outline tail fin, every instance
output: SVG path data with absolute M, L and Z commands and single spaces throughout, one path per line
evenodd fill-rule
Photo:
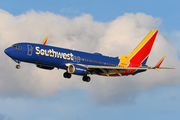
M 135 63 L 139 63 L 137 64 L 142 63 L 140 64 L 145 65 L 147 61 L 149 55 L 154 42 L 157 34 L 158 32 L 158 30 L 153 29 L 145 38 L 135 49 L 130 55 L 130 62 Z
M 143 65 L 143 67 L 146 63 L 152 47 L 155 40 L 156 36 L 158 32 L 158 30 L 153 29 L 144 39 L 134 50 L 131 54 L 123 56 L 120 57 L 120 59 L 125 61 L 126 60 L 128 64 L 127 65 L 130 63 L 134 63 L 138 65 Z M 121 63 L 120 62 L 119 67 L 123 62 L 122 60 Z M 125 67 L 127 67 L 126 65 Z

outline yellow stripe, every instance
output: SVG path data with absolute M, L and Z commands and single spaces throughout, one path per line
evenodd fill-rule
M 144 43 L 148 43 L 147 42 L 154 34 L 157 30 L 153 29 L 144 39 L 135 49 L 130 55 L 129 57 L 132 58 L 142 47 L 146 44 Z
M 119 65 L 117 66 L 122 67 L 128 67 L 130 63 L 130 59 L 145 45 L 148 41 L 155 33 L 157 30 L 153 29 L 144 39 L 135 49 L 132 53 L 128 55 L 122 56 L 119 57 L 120 61 Z
M 158 64 L 154 67 L 156 67 L 164 60 L 165 56 L 157 63 Z

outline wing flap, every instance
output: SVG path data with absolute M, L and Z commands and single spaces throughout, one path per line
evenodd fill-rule
M 146 70 L 149 68 L 147 67 L 117 67 L 103 66 L 98 66 L 90 65 L 85 66 L 89 69 L 108 69 L 117 70 L 121 70 L 132 69 L 130 70 L 135 69 Z

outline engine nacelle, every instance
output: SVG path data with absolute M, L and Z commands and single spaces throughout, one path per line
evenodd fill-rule
M 80 75 L 84 75 L 88 74 L 88 72 L 87 68 L 79 65 L 74 65 L 76 64 L 72 65 L 72 64 L 68 66 L 68 73 Z
M 38 65 L 40 64 L 36 65 L 38 68 L 49 70 L 53 70 L 55 68 L 53 67 L 52 67 L 44 65 Z

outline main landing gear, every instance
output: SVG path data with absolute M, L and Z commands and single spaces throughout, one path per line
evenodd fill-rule
M 86 75 L 82 77 L 82 80 L 85 82 L 90 82 L 90 80 L 91 80 L 89 76 Z M 71 78 L 71 74 L 67 72 L 66 72 L 63 74 L 64 78 L 69 78 L 67 79 Z
M 64 78 L 71 78 L 71 74 L 67 72 L 66 72 L 63 74 Z
M 84 76 L 82 77 L 84 78 L 82 78 L 84 82 L 90 82 L 90 77 L 86 75 Z

